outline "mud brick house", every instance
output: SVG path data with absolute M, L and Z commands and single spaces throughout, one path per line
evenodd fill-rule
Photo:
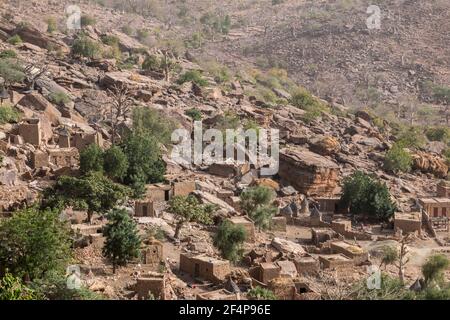
M 294 149 L 284 149 L 280 151 L 280 159 L 279 176 L 303 194 L 312 195 L 324 196 L 333 194 L 338 184 L 339 178 L 339 166 L 334 162 L 327 158 L 303 148 L 296 148 Z
M 59 148 L 55 149 L 48 149 L 49 158 L 49 162 L 59 167 L 70 167 L 78 164 L 79 153 L 77 149 L 75 148 Z
M 155 299 L 164 300 L 166 299 L 166 279 L 164 274 L 155 273 L 151 273 L 151 274 L 143 276 L 137 279 L 135 287 L 135 291 L 137 292 L 138 299 L 140 300 L 149 298 L 149 293 L 151 293 Z
M 35 169 L 36 168 L 40 168 L 45 167 L 49 165 L 49 157 L 48 153 L 40 150 L 35 150 L 37 151 L 32 152 L 30 156 L 30 162 L 31 168 Z
M 173 196 L 186 196 L 190 194 L 194 191 L 196 190 L 196 185 L 195 181 L 185 181 L 181 182 L 175 182 L 173 185 Z
M 320 267 L 319 260 L 311 256 L 307 255 L 307 256 L 298 257 L 294 259 L 294 263 L 296 267 L 297 271 L 299 275 L 307 275 L 316 274 L 320 269 Z
M 394 218 L 394 231 L 401 230 L 404 234 L 408 233 L 412 233 L 416 232 L 421 235 L 422 219 L 422 214 L 419 212 L 412 212 L 410 213 L 395 213 Z
M 163 244 L 159 241 L 155 239 L 150 239 L 147 246 L 143 251 L 143 256 L 144 264 L 156 265 L 163 261 Z
M 42 140 L 42 132 L 41 128 L 40 119 L 26 119 L 20 124 L 19 125 L 19 135 L 23 137 L 24 141 L 24 142 L 29 143 L 35 146 L 39 146 L 41 144 Z
M 84 150 L 86 147 L 92 144 L 96 144 L 101 147 L 102 147 L 104 142 L 102 136 L 99 132 L 91 133 L 81 132 L 78 132 L 74 133 L 71 139 L 71 144 L 80 151 Z
M 286 217 L 281 216 L 277 216 L 272 218 L 271 225 L 270 227 L 272 231 L 286 232 L 287 228 L 287 221 Z
M 220 289 L 214 291 L 202 293 L 197 294 L 196 299 L 197 300 L 240 300 L 239 294 L 230 292 L 228 290 L 224 289 Z
M 315 199 L 318 205 L 318 209 L 319 209 L 321 213 L 326 214 L 345 213 L 346 209 L 339 205 L 340 201 L 340 197 L 331 197 L 327 198 L 321 197 L 322 198 L 317 198 Z
M 319 258 L 320 265 L 322 269 L 336 269 L 347 268 L 353 266 L 353 261 L 349 258 L 341 254 L 332 254 L 330 255 L 320 255 Z
M 419 203 L 422 207 L 429 215 L 432 218 L 450 217 L 450 198 L 421 198 L 423 199 L 419 199 Z
M 138 200 L 136 201 L 135 202 L 135 216 L 138 217 L 154 217 L 156 216 L 153 204 L 153 201 L 149 200 Z
M 355 264 L 360 264 L 368 260 L 369 259 L 368 252 L 364 250 L 360 247 L 355 245 L 353 245 L 344 241 L 335 241 L 337 242 L 332 242 L 330 246 L 333 253 L 338 254 L 342 254 L 347 257 L 351 259 L 352 259 Z
M 332 230 L 340 234 L 344 234 L 348 232 L 351 232 L 352 228 L 352 225 L 350 220 L 338 219 L 339 220 L 332 221 L 331 226 Z
M 336 233 L 332 230 L 327 228 L 313 228 L 311 229 L 312 235 L 312 243 L 317 246 L 336 237 Z
M 247 237 L 247 242 L 254 242 L 255 240 L 255 228 L 253 220 L 246 216 L 236 216 L 228 219 L 233 225 L 241 226 L 245 229 Z
M 180 256 L 180 270 L 189 274 L 195 278 L 200 278 L 206 280 L 212 281 L 214 283 L 218 283 L 224 280 L 231 270 L 229 261 L 217 259 L 203 254 L 199 255 L 183 253 Z
M 172 198 L 173 194 L 173 191 L 171 186 L 170 185 L 162 184 L 151 184 L 153 185 L 148 185 L 146 188 L 146 194 L 145 199 L 155 202 L 163 202 L 168 201 Z
M 444 198 L 450 198 L 450 182 L 442 181 L 437 186 L 437 197 Z
M 259 265 L 252 268 L 249 271 L 250 276 L 260 282 L 266 284 L 270 282 L 272 280 L 279 277 L 280 275 L 281 268 L 275 263 L 271 262 L 263 262 L 265 263 L 260 263 Z

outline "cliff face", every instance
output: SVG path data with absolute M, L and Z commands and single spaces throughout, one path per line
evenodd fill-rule
M 339 166 L 334 162 L 320 155 L 303 148 L 297 148 L 293 149 L 285 149 L 280 151 L 280 163 L 279 176 L 284 180 L 288 182 L 302 193 L 310 195 L 331 195 L 337 186 L 339 179 Z

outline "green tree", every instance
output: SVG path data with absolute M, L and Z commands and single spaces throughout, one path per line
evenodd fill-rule
M 166 170 L 164 161 L 162 159 L 161 152 L 157 140 L 153 137 L 147 134 L 135 134 L 133 133 L 122 141 L 121 147 L 128 160 L 128 169 L 123 181 L 134 189 L 134 197 L 138 197 L 141 195 L 146 183 L 155 183 L 164 181 L 164 175 Z
M 84 175 L 91 171 L 96 172 L 103 172 L 103 159 L 104 153 L 102 149 L 96 144 L 91 144 L 80 152 L 80 170 Z
M 396 206 L 391 199 L 389 191 L 386 185 L 361 171 L 357 171 L 343 180 L 343 193 L 340 202 L 343 207 L 348 207 L 353 215 L 366 214 L 382 220 L 387 220 L 393 215 L 396 210 Z
M 9 300 L 7 301 L 16 300 L 33 300 L 38 299 L 34 291 L 23 284 L 22 280 L 18 277 L 13 276 L 12 274 L 7 272 L 0 280 L 0 300 Z
M 112 147 L 105 151 L 103 157 L 103 166 L 105 174 L 112 179 L 117 179 L 121 180 L 125 175 L 128 169 L 128 160 L 125 154 L 120 147 L 116 146 L 112 146 Z
M 271 223 L 272 217 L 277 213 L 277 208 L 272 205 L 274 199 L 276 195 L 272 189 L 264 186 L 258 186 L 256 187 L 247 188 L 244 192 L 242 192 L 240 197 L 241 201 L 241 207 L 244 212 L 253 220 L 255 224 L 260 230 L 269 228 Z
M 178 239 L 179 238 L 181 229 L 184 224 L 188 222 L 198 222 L 206 224 L 211 224 L 212 222 L 211 215 L 215 208 L 214 206 L 210 205 L 201 204 L 195 196 L 190 195 L 188 196 L 176 196 L 172 198 L 169 202 L 169 206 L 168 211 L 174 215 L 177 222 L 174 237 Z
M 221 252 L 223 257 L 235 263 L 241 259 L 243 254 L 243 250 L 242 246 L 245 241 L 247 236 L 244 227 L 239 225 L 235 225 L 230 222 L 226 220 L 220 225 L 214 238 L 214 244 Z
M 39 210 L 34 207 L 17 212 L 9 219 L 4 220 L 0 224 L 0 267 L 4 270 L 0 270 L 0 273 L 4 273 L 7 268 L 14 276 L 23 277 L 31 280 L 45 276 L 47 272 L 64 270 L 66 264 L 71 257 L 71 244 L 68 225 L 60 221 L 58 212 L 54 210 Z
M 423 131 L 420 127 L 410 126 L 412 127 L 407 127 L 401 130 L 397 137 L 397 142 L 401 145 L 402 145 L 406 148 L 419 148 L 425 145 L 426 141 L 426 138 L 424 134 L 423 135 Z
M 382 254 L 383 254 L 381 259 L 380 268 L 381 268 L 384 264 L 385 268 L 389 265 L 391 265 L 395 263 L 399 258 L 398 256 L 398 252 L 396 248 L 391 246 L 384 246 L 382 250 Z
M 387 153 L 384 162 L 384 166 L 385 170 L 395 173 L 402 172 L 410 172 L 412 164 L 413 161 L 411 156 L 407 150 L 403 146 L 401 143 L 395 143 L 392 147 Z
M 112 209 L 125 200 L 131 191 L 126 187 L 113 182 L 102 174 L 98 172 L 89 172 L 86 176 L 79 178 L 64 176 L 59 177 L 56 183 L 53 187 L 49 188 L 44 191 L 43 207 L 57 208 L 61 209 L 70 206 L 80 210 L 87 210 L 88 217 L 88 221 L 91 221 L 93 213 L 104 213 Z
M 0 59 L 0 77 L 3 78 L 3 87 L 8 90 L 14 83 L 22 82 L 25 78 L 25 74 L 21 65 L 14 59 Z
M 425 283 L 428 287 L 431 283 L 442 284 L 444 281 L 444 271 L 449 268 L 450 263 L 449 259 L 444 255 L 440 254 L 436 254 L 428 258 L 426 262 L 422 267 L 422 273 L 424 276 Z
M 257 287 L 252 288 L 247 294 L 250 299 L 253 300 L 276 300 L 277 298 L 273 291 L 257 286 Z
M 114 209 L 107 215 L 108 223 L 104 228 L 103 233 L 106 238 L 103 250 L 103 255 L 111 261 L 113 266 L 113 273 L 116 273 L 116 266 L 124 266 L 133 259 L 138 258 L 140 254 L 141 240 L 139 236 L 136 223 L 131 219 L 126 210 L 120 209 Z

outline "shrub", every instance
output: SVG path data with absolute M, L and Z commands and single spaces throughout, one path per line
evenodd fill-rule
M 9 43 L 13 45 L 17 45 L 22 43 L 23 42 L 20 36 L 19 35 L 15 35 L 11 37 L 6 41 Z
M 143 30 L 139 29 L 141 30 L 137 30 L 137 37 L 140 41 L 144 41 L 145 40 L 149 37 L 150 33 L 148 30 Z
M 177 124 L 171 119 L 162 115 L 158 110 L 147 108 L 137 107 L 139 108 L 134 108 L 132 117 L 133 121 L 133 131 L 138 134 L 149 135 L 153 137 L 160 143 L 167 145 L 171 143 L 171 136 L 174 129 L 176 128 Z
M 89 39 L 89 38 L 85 36 L 82 36 L 77 39 L 74 42 L 71 50 L 73 55 L 86 57 L 92 59 L 99 57 L 101 55 L 101 51 L 100 47 L 98 43 Z
M 450 264 L 450 260 L 444 255 L 440 254 L 436 254 L 428 258 L 426 262 L 422 267 L 422 274 L 423 272 L 425 282 L 428 286 L 431 282 L 435 282 L 437 284 L 442 284 L 444 280 L 444 271 L 448 268 Z
M 251 289 L 247 294 L 250 299 L 255 300 L 276 300 L 276 295 L 270 290 L 258 286 L 256 287 Z
M 192 82 L 196 84 L 201 87 L 207 86 L 208 85 L 208 81 L 207 80 L 203 78 L 202 74 L 197 70 L 189 70 L 182 74 L 178 80 L 178 84 L 182 84 L 186 82 Z
M 56 91 L 58 92 L 52 92 L 49 96 L 49 100 L 54 103 L 58 105 L 62 105 L 71 102 L 71 100 L 69 96 L 65 93 L 61 91 Z
M 161 70 L 161 62 L 159 58 L 157 56 L 153 55 L 148 55 L 150 56 L 147 56 L 142 65 L 142 69 L 145 70 L 160 72 Z
M 440 141 L 445 143 L 450 142 L 450 128 L 446 127 L 436 127 L 434 128 L 430 128 L 425 131 L 425 133 L 427 137 L 430 141 Z
M 96 144 L 90 144 L 87 148 L 80 152 L 80 170 L 83 174 L 87 174 L 89 172 L 103 172 L 103 150 Z
M 49 17 L 46 22 L 47 22 L 47 32 L 50 33 L 55 33 L 53 32 L 57 31 L 57 23 L 54 17 Z
M 107 45 L 111 46 L 115 46 L 119 45 L 119 40 L 116 36 L 110 35 L 105 35 L 101 37 L 102 42 Z
M 397 142 L 407 148 L 419 148 L 425 145 L 426 141 L 425 135 L 423 133 L 422 129 L 418 127 L 408 127 L 401 130 L 397 137 Z
M 0 59 L 0 77 L 2 77 L 4 81 L 3 85 L 7 90 L 13 84 L 18 82 L 22 82 L 25 78 L 25 74 L 21 65 L 14 59 Z
M 91 26 L 96 24 L 96 19 L 94 17 L 87 15 L 82 15 L 80 20 L 81 24 L 82 27 Z
M 113 267 L 113 273 L 116 273 L 116 266 L 124 266 L 131 260 L 139 257 L 140 253 L 141 240 L 138 234 L 137 224 L 130 217 L 126 210 L 122 209 L 113 209 L 107 216 L 108 222 L 103 231 L 103 234 L 106 238 L 103 250 L 103 255 L 112 261 Z
M 7 272 L 0 280 L 0 302 L 5 300 L 9 301 L 16 300 L 34 300 L 38 298 L 35 292 L 24 284 L 22 280 L 18 277 L 13 276 L 11 273 Z
M 306 90 L 302 88 L 298 88 L 293 94 L 290 100 L 291 104 L 298 108 L 305 110 L 306 114 L 301 118 L 305 123 L 309 123 L 321 116 L 322 112 L 327 110 L 326 106 L 319 100 L 313 96 Z
M 12 50 L 2 50 L 0 53 L 0 59 L 13 59 L 17 58 L 17 54 L 16 51 Z
M 185 114 L 188 116 L 193 120 L 196 121 L 201 121 L 202 119 L 202 115 L 201 111 L 195 108 L 192 108 L 187 110 L 186 109 Z
M 235 263 L 241 259 L 243 254 L 243 250 L 242 246 L 247 237 L 246 232 L 243 226 L 233 224 L 229 221 L 224 221 L 219 227 L 216 234 L 214 238 L 214 244 L 221 252 L 223 257 Z
M 412 163 L 412 158 L 409 152 L 399 143 L 395 143 L 392 147 L 387 153 L 384 162 L 384 167 L 387 171 L 396 173 L 401 172 L 410 172 Z
M 343 182 L 343 193 L 340 202 L 343 207 L 349 207 L 351 213 L 356 215 L 363 214 L 367 214 L 382 220 L 387 220 L 393 215 L 396 210 L 396 206 L 392 201 L 387 186 L 374 178 L 360 171 L 357 171 L 351 175 L 345 178 Z
M 11 123 L 17 123 L 20 119 L 21 114 L 13 107 L 7 104 L 3 106 L 0 106 L 0 124 Z
M 254 221 L 256 226 L 260 229 L 267 229 L 270 225 L 272 217 L 276 214 L 277 208 L 271 205 L 275 197 L 275 194 L 273 190 L 267 187 L 263 186 L 258 186 L 246 189 L 240 196 L 241 202 L 241 207 L 244 212 Z
M 127 25 L 126 25 L 124 26 L 123 26 L 121 30 L 123 30 L 121 31 L 129 36 L 131 36 L 133 33 L 133 29 Z

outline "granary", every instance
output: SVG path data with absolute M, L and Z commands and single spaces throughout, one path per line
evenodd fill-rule
M 450 182 L 446 181 L 441 181 L 437 186 L 437 197 L 444 198 L 450 198 Z
M 329 255 L 320 255 L 319 258 L 321 269 L 331 269 L 346 268 L 354 265 L 353 261 L 349 258 L 341 254 L 331 254 Z
M 61 148 L 70 148 L 71 146 L 71 137 L 69 131 L 65 129 L 62 130 L 61 129 L 58 135 L 58 146 Z
M 235 216 L 228 219 L 232 224 L 237 226 L 241 226 L 245 229 L 247 237 L 246 240 L 248 242 L 254 242 L 255 240 L 255 228 L 253 220 L 246 216 Z
M 450 198 L 421 198 L 423 199 L 419 199 L 419 203 L 422 207 L 429 215 L 432 218 L 450 217 Z
M 394 218 L 394 231 L 401 230 L 404 234 L 409 233 L 413 233 L 418 232 L 416 233 L 421 234 L 422 220 L 422 214 L 419 212 L 413 212 L 409 213 L 395 213 Z
M 35 169 L 38 168 L 47 167 L 49 164 L 49 157 L 48 153 L 40 150 L 36 150 L 30 153 L 30 162 L 31 168 Z
M 297 148 L 293 149 L 284 149 L 280 151 L 280 157 L 279 176 L 294 187 L 295 189 L 304 194 L 321 196 L 332 195 L 337 187 L 339 178 L 339 166 L 334 162 L 327 158 L 303 148 Z
M 194 191 L 196 190 L 196 185 L 195 181 L 185 181 L 181 182 L 177 182 L 173 183 L 173 196 L 186 196 L 190 194 Z
M 363 249 L 359 246 L 353 245 L 344 241 L 335 241 L 337 242 L 332 242 L 330 246 L 333 253 L 338 254 L 342 254 L 351 259 L 352 259 L 355 264 L 360 264 L 367 261 L 369 258 L 368 252 Z
M 237 293 L 233 293 L 225 289 L 221 289 L 213 291 L 202 293 L 197 294 L 196 299 L 197 300 L 240 300 L 239 294 Z
M 318 259 L 313 257 L 309 255 L 304 255 L 306 256 L 297 257 L 294 259 L 294 263 L 296 267 L 298 274 L 303 275 L 309 275 L 316 274 L 320 269 L 320 264 Z
M 86 147 L 92 144 L 96 144 L 101 147 L 103 146 L 104 142 L 102 136 L 99 132 L 91 133 L 79 132 L 75 132 L 77 133 L 74 133 L 71 139 L 71 144 L 80 151 L 84 150 Z
M 199 255 L 190 254 L 186 253 L 180 253 L 180 270 L 189 274 L 195 278 L 199 278 L 210 281 L 214 283 L 218 283 L 224 280 L 231 270 L 230 266 L 229 261 L 217 259 L 203 254 Z
M 287 228 L 287 221 L 286 217 L 281 216 L 277 216 L 272 218 L 270 227 L 272 231 L 286 232 Z
M 55 149 L 48 149 L 49 158 L 49 162 L 57 166 L 58 167 L 70 167 L 74 166 L 78 164 L 79 153 L 77 149 L 75 148 L 59 148 Z
M 29 143 L 33 145 L 38 146 L 41 144 L 42 140 L 42 135 L 40 119 L 35 118 L 37 119 L 26 119 L 21 123 L 19 125 L 19 135 L 23 137 L 24 141 L 24 142 Z
M 172 188 L 170 185 L 162 184 L 153 184 L 151 185 L 147 185 L 145 198 L 154 202 L 162 202 L 169 201 L 172 197 L 173 193 Z
M 150 239 L 146 247 L 143 251 L 143 258 L 144 264 L 151 265 L 159 265 L 162 260 L 163 262 L 163 244 L 159 241 L 155 239 Z
M 312 240 L 313 244 L 317 246 L 336 237 L 336 233 L 332 230 L 327 228 L 313 228 L 311 229 L 312 235 Z
M 154 204 L 153 201 L 149 200 L 136 200 L 135 203 L 135 216 L 138 217 L 154 217 L 156 216 L 154 208 Z
M 166 298 L 166 278 L 164 274 L 154 273 L 150 273 L 152 274 L 144 275 L 137 279 L 135 286 L 135 290 L 137 294 L 139 300 L 148 299 L 151 293 L 154 299 L 165 300 Z

